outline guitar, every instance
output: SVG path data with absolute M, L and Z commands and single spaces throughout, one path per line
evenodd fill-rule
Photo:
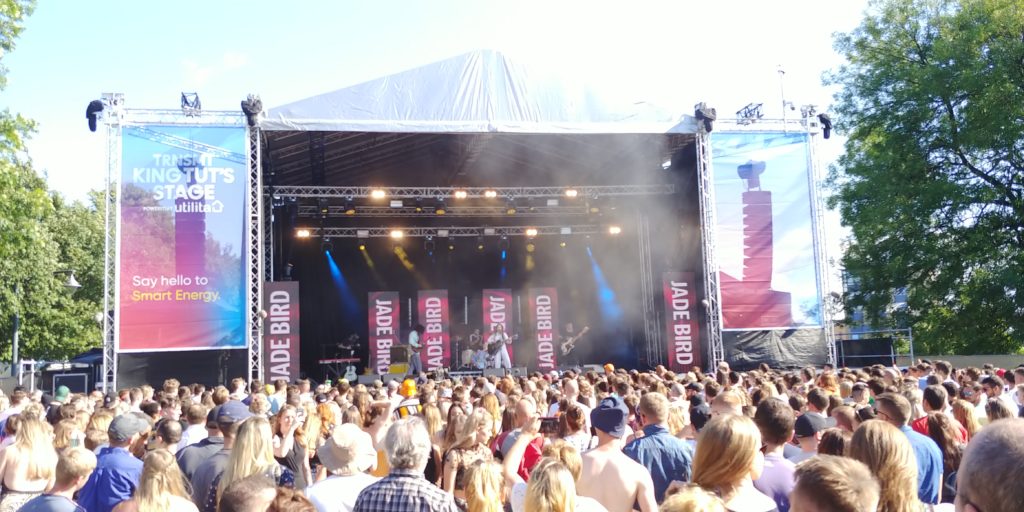
M 575 347 L 575 343 L 583 337 L 589 330 L 589 326 L 586 326 L 577 334 L 573 337 L 562 343 L 560 348 L 561 354 L 563 356 L 567 355 L 573 351 Z
M 356 371 L 356 367 L 353 365 L 347 365 L 345 373 L 343 378 L 350 383 L 355 383 L 358 379 Z
M 511 342 L 519 339 L 519 335 L 517 334 L 512 336 L 506 336 L 504 341 L 500 340 L 493 342 L 489 343 L 486 349 L 489 356 L 495 356 L 501 348 L 505 345 L 511 345 Z

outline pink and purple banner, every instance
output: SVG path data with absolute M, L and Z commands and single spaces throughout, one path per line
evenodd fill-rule
M 384 291 L 386 292 L 369 292 L 368 297 L 370 368 L 379 375 L 387 374 L 391 363 L 391 347 L 400 345 L 400 304 L 398 292 Z
M 264 381 L 269 382 L 278 379 L 284 379 L 291 382 L 299 378 L 300 337 L 299 324 L 300 313 L 299 306 L 299 284 L 296 280 L 286 282 L 268 282 L 264 284 L 264 306 L 267 316 L 264 320 Z
M 683 372 L 691 370 L 695 366 L 701 366 L 699 331 L 697 315 L 693 272 L 665 272 L 663 276 L 663 294 L 666 311 L 666 326 L 668 346 L 669 369 L 675 372 Z
M 511 332 L 512 325 L 512 311 L 513 297 L 510 289 L 484 289 L 482 306 L 484 342 L 497 325 L 501 325 L 508 336 L 512 337 L 515 333 Z M 514 354 L 513 345 L 508 346 L 509 360 L 514 364 Z
M 118 330 L 118 350 L 122 352 L 168 351 L 237 348 L 246 348 L 246 293 L 243 251 L 246 247 L 247 137 L 246 127 L 137 125 L 124 127 L 121 180 L 119 193 Z
M 451 362 L 449 303 L 447 290 L 422 290 L 418 292 L 417 310 L 419 322 L 424 326 L 425 330 L 422 342 L 424 346 L 421 355 L 425 370 L 431 371 L 449 367 Z
M 537 366 L 542 370 L 552 370 L 557 369 L 558 305 L 557 288 L 531 288 L 529 292 L 529 304 L 531 324 L 534 330 L 537 342 Z

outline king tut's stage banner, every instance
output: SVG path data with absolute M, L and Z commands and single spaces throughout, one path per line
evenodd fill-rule
M 268 383 L 278 379 L 282 379 L 292 382 L 299 377 L 300 334 L 299 329 L 299 284 L 296 280 L 286 282 L 268 282 L 264 284 L 264 309 L 267 313 L 264 323 L 264 380 Z
M 529 292 L 529 303 L 531 324 L 535 333 L 537 345 L 537 367 L 542 370 L 553 370 L 557 368 L 557 351 L 558 307 L 557 290 L 553 288 L 531 288 Z
M 436 370 L 449 367 L 451 356 L 449 326 L 450 328 L 448 290 L 427 290 L 418 292 L 417 310 L 419 322 L 426 329 L 422 340 L 424 347 L 420 353 L 425 370 Z
M 374 372 L 380 375 L 388 374 L 391 363 L 391 347 L 399 345 L 400 329 L 399 321 L 400 317 L 399 292 L 370 292 L 368 302 L 370 358 L 370 366 Z
M 488 338 L 497 325 L 502 325 L 506 334 L 511 337 L 515 334 L 510 330 L 513 326 L 512 311 L 513 297 L 510 289 L 484 289 L 482 302 L 483 328 L 484 338 L 482 342 L 486 343 Z M 509 359 L 514 365 L 514 344 L 508 347 Z
M 777 132 L 716 132 L 711 135 L 717 222 L 716 232 L 720 270 L 721 309 L 723 328 L 729 330 L 786 329 L 821 325 L 821 295 L 816 271 L 809 148 L 808 134 Z
M 120 200 L 118 295 L 119 348 L 120 352 L 242 348 L 246 347 L 246 305 L 244 261 L 247 178 L 247 139 L 245 127 L 144 125 L 124 127 Z
M 693 272 L 668 272 L 663 275 L 663 293 L 666 311 L 666 323 L 669 363 L 670 370 L 674 372 L 683 372 L 691 370 L 695 366 L 701 367 L 700 348 Z

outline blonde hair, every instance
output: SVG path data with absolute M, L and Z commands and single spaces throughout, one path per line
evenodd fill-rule
M 218 488 L 218 496 L 222 495 L 225 488 L 235 481 L 260 473 L 277 466 L 273 453 L 271 428 L 267 418 L 259 416 L 254 416 L 242 422 L 230 453 L 229 459 L 222 475 Z
M 728 501 L 737 490 L 744 478 L 748 477 L 754 466 L 761 445 L 761 434 L 752 419 L 742 415 L 721 415 L 711 419 L 700 432 L 698 439 L 696 452 L 694 456 L 692 481 L 708 491 L 719 493 L 724 501 Z
M 52 443 L 53 447 L 58 450 L 63 450 L 69 447 L 71 441 L 76 431 L 80 431 L 79 425 L 76 421 L 69 419 L 65 419 L 58 422 L 54 429 L 54 435 Z
M 499 400 L 494 393 L 489 393 L 480 398 L 480 408 L 484 409 L 489 412 L 492 418 L 492 423 L 491 436 L 497 435 L 500 431 L 501 419 L 501 412 Z
M 686 427 L 689 423 L 688 415 L 688 411 L 681 407 L 673 406 L 669 408 L 667 420 L 666 422 L 670 433 L 674 436 L 678 436 L 683 433 Z
M 451 449 L 461 449 L 470 448 L 477 442 L 475 437 L 478 430 L 482 425 L 489 425 L 486 432 L 493 433 L 493 419 L 488 411 L 482 408 L 478 408 L 468 415 L 466 421 L 461 427 L 454 441 L 451 446 Z M 483 441 L 486 443 L 490 439 Z
M 252 395 L 252 399 L 248 410 L 255 415 L 260 416 L 267 416 L 271 409 L 271 405 L 266 395 L 262 393 L 257 393 Z
M 691 484 L 674 494 L 665 499 L 659 508 L 659 512 L 727 512 L 724 503 L 720 498 L 696 485 Z
M 567 467 L 562 463 L 550 458 L 542 458 L 535 466 L 531 472 L 527 487 L 524 508 L 525 512 L 573 512 L 576 508 L 576 492 L 575 483 L 571 474 Z
M 65 449 L 60 455 L 56 467 L 55 483 L 59 485 L 66 486 L 72 484 L 77 479 L 89 476 L 95 468 L 97 464 L 97 459 L 94 453 L 87 449 L 79 447 Z
M 37 418 L 29 417 L 23 417 L 15 438 L 13 446 L 17 449 L 20 456 L 26 460 L 26 472 L 24 477 L 29 480 L 47 480 L 54 476 L 54 471 L 58 461 L 58 455 L 52 444 L 52 430 L 49 424 Z
M 321 421 L 313 404 L 306 403 L 303 408 L 306 414 L 303 427 L 305 432 L 306 446 L 314 449 L 319 446 L 321 431 Z
M 569 470 L 573 477 L 574 482 L 578 482 L 582 471 L 582 459 L 578 450 L 571 444 L 563 440 L 557 440 L 543 447 L 542 457 L 550 458 L 562 463 Z
M 142 473 L 134 497 L 137 501 L 137 512 L 159 512 L 171 510 L 172 504 L 170 497 L 174 496 L 189 499 L 190 493 L 186 486 L 185 480 L 176 462 L 174 455 L 167 450 L 160 448 L 147 453 L 143 460 Z
M 488 461 L 480 461 L 467 468 L 465 478 L 465 497 L 467 504 L 467 512 L 503 512 L 502 504 L 504 500 L 504 481 L 501 466 L 496 463 Z
M 878 507 L 880 487 L 867 466 L 861 462 L 844 456 L 819 455 L 810 458 L 797 465 L 795 472 L 795 485 L 791 495 L 799 495 L 819 509 L 837 512 L 860 512 L 875 511 Z
M 433 441 L 438 432 L 443 431 L 443 426 L 444 426 L 440 411 L 436 404 L 423 404 L 422 410 L 422 414 L 426 423 L 427 429 Z
M 917 496 L 917 466 L 912 448 L 906 436 L 894 426 L 881 420 L 870 420 L 863 423 L 854 433 L 849 452 L 849 456 L 866 464 L 881 485 L 878 512 L 918 512 L 921 506 Z
M 981 430 L 981 426 L 979 422 L 973 405 L 966 401 L 961 399 L 953 400 L 952 407 L 952 411 L 955 418 L 965 429 L 967 433 L 967 441 L 969 441 Z

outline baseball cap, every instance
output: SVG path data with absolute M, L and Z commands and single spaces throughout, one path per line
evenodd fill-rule
M 601 400 L 597 407 L 592 410 L 590 415 L 591 419 L 591 424 L 596 428 L 614 437 L 622 437 L 625 433 L 626 421 L 630 413 L 621 398 L 613 395 Z
M 130 440 L 134 435 L 139 434 L 150 428 L 149 423 L 138 415 L 131 413 L 127 413 L 115 417 L 108 428 L 108 436 L 113 441 L 118 441 L 122 442 Z
M 230 424 L 240 422 L 252 416 L 252 414 L 247 406 L 239 401 L 231 400 L 219 406 L 219 410 L 216 417 L 219 424 Z
M 690 408 L 690 420 L 697 432 L 701 431 L 710 418 L 711 414 L 710 407 L 703 401 L 703 397 L 697 396 L 693 398 L 700 398 L 700 401 L 692 400 L 690 402 L 700 402 Z
M 62 402 L 66 401 L 70 393 L 70 389 L 66 386 L 62 385 L 57 387 L 53 398 L 57 401 Z
M 375 466 L 377 461 L 377 454 L 373 447 L 371 436 L 353 424 L 342 424 L 335 428 L 331 435 L 321 447 L 316 450 L 320 460 L 328 470 L 337 474 L 348 475 L 361 473 Z
M 219 411 L 222 406 L 218 405 L 210 409 L 207 416 L 206 421 L 206 428 L 218 428 L 217 419 Z
M 319 404 L 328 402 L 329 400 L 328 396 L 324 393 L 320 393 L 315 396 L 315 403 Z
M 817 433 L 830 427 L 828 419 L 822 416 L 815 414 L 807 414 L 805 413 L 796 419 L 794 427 L 794 434 L 797 438 L 814 436 Z

